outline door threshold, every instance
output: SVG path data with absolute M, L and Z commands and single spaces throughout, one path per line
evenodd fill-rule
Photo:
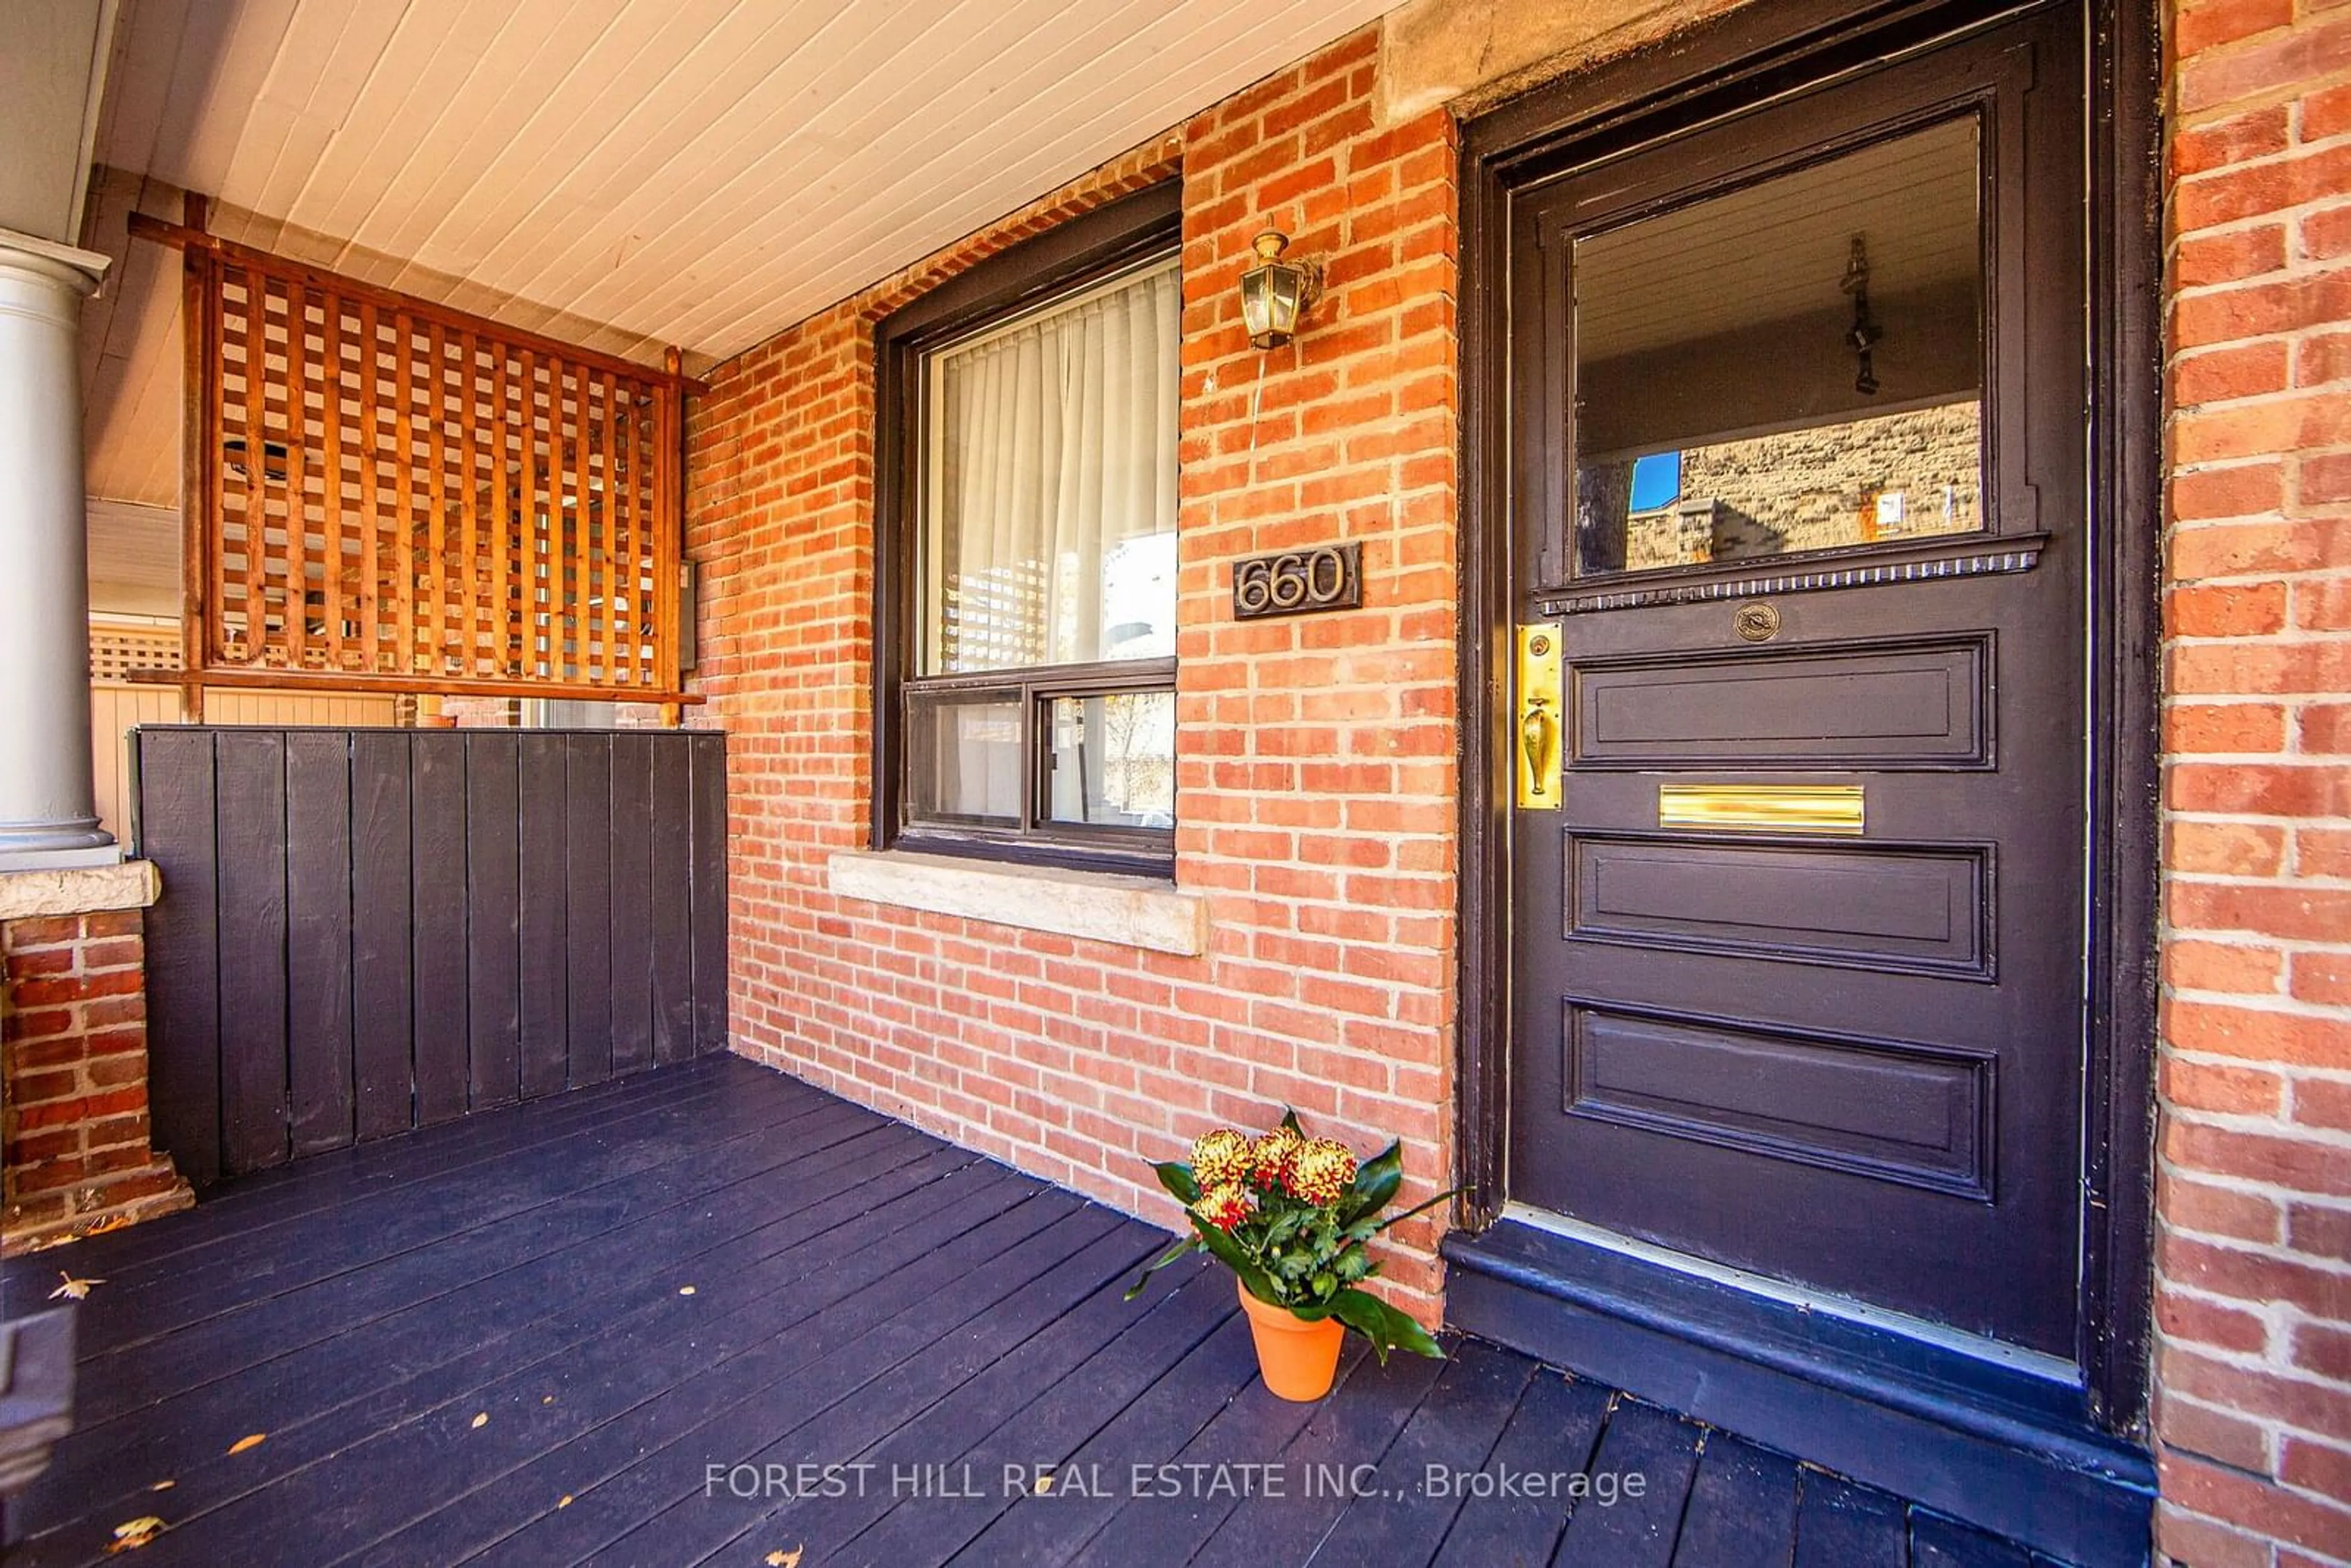
M 1774 1281 L 1769 1292 L 1748 1288 L 1749 1275 L 1687 1266 L 1693 1261 L 1614 1235 L 1593 1240 L 1586 1228 L 1548 1214 L 1539 1225 L 1516 1207 L 1481 1232 L 1446 1238 L 1447 1319 L 1460 1329 L 1574 1371 L 2087 1568 L 2147 1562 L 2155 1470 L 2145 1448 L 2096 1427 L 2079 1377 L 2044 1355 L 1989 1356 L 1970 1335 L 1911 1333 L 1909 1320 L 1827 1303 Z
M 1662 1268 L 1717 1283 L 1750 1295 L 1777 1301 L 1802 1312 L 1827 1315 L 2024 1375 L 2064 1390 L 2078 1401 L 2080 1387 L 2078 1369 L 2063 1359 L 1832 1293 L 1813 1290 L 1650 1243 L 1528 1204 L 1513 1202 L 1505 1205 L 1501 1218 Z

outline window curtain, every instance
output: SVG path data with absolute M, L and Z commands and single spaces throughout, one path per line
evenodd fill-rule
M 932 625 L 936 638 L 930 673 L 945 674 L 1104 658 L 1105 557 L 1123 541 L 1176 531 L 1180 286 L 1176 269 L 1167 266 L 961 349 L 946 350 L 934 362 Z

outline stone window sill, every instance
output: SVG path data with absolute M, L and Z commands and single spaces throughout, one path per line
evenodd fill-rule
M 1183 956 L 1198 956 L 1207 947 L 1206 898 L 1144 877 L 970 860 L 899 851 L 836 852 L 829 862 L 829 889 L 837 895 Z

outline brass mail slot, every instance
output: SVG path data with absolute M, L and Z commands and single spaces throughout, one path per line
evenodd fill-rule
M 1658 790 L 1658 824 L 1662 828 L 1763 831 L 1858 836 L 1864 832 L 1865 792 L 1859 785 L 1698 785 L 1663 784 Z

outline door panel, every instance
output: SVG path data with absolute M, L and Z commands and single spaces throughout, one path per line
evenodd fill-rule
M 2084 1055 L 2085 812 L 2080 37 L 2073 22 L 2049 15 L 2012 23 L 1570 174 L 1514 200 L 1511 319 L 1520 621 L 1555 634 L 1565 678 L 1561 804 L 1514 817 L 1514 981 L 1509 1188 L 1512 1199 L 1700 1258 L 2064 1356 L 2074 1352 Z
M 1792 647 L 1717 654 L 1693 652 L 1641 663 L 1574 659 L 1574 761 L 1587 767 L 1741 767 L 1767 759 L 1792 766 L 1841 768 L 1988 764 L 1990 745 L 1982 698 L 1990 674 L 1988 641 L 1975 638 L 1918 646 L 1898 639 L 1831 651 Z

